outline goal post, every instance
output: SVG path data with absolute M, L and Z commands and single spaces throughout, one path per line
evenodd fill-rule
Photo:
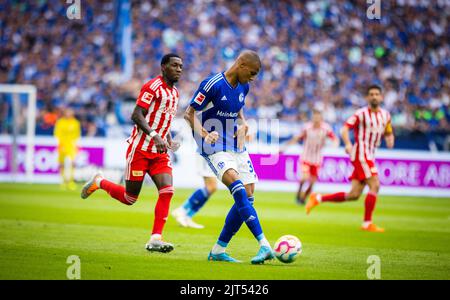
M 12 94 L 12 106 L 13 110 L 12 115 L 16 116 L 21 105 L 18 95 L 23 94 L 27 94 L 28 96 L 26 115 L 26 130 L 25 143 L 26 147 L 25 156 L 25 181 L 31 183 L 34 181 L 34 152 L 35 140 L 36 118 L 37 110 L 36 112 L 37 90 L 34 85 L 18 84 L 0 84 L 0 94 Z M 18 129 L 17 118 L 13 117 L 12 141 L 13 147 L 17 151 L 13 151 L 11 157 L 12 161 L 12 165 L 15 170 L 12 170 L 12 180 L 16 180 L 18 163 L 17 158 L 18 137 L 19 132 Z

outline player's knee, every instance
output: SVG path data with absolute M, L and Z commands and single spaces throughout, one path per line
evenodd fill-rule
M 124 201 L 124 204 L 132 206 L 130 205 L 133 205 L 138 199 L 138 195 L 134 195 L 127 193 L 126 194 L 125 192 L 124 197 L 126 201 L 125 203 Z
M 358 200 L 361 194 L 360 192 L 351 191 L 351 192 L 346 195 L 346 200 L 349 201 L 354 201 Z
M 216 182 L 212 183 L 207 182 L 209 183 L 206 184 L 206 188 L 207 190 L 209 195 L 210 195 L 216 192 L 217 190 L 217 184 Z
M 169 201 L 172 197 L 174 193 L 174 187 L 170 185 L 168 186 L 162 187 L 159 191 L 160 198 L 169 199 Z M 165 197 L 162 197 L 163 196 Z

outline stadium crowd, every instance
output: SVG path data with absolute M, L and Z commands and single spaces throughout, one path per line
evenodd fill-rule
M 185 70 L 179 86 L 181 96 L 179 112 L 184 110 L 201 79 L 208 75 L 225 69 L 241 49 L 250 48 L 259 51 L 263 61 L 263 68 L 247 100 L 246 115 L 252 118 L 277 118 L 283 121 L 300 124 L 307 119 L 314 105 L 323 108 L 325 118 L 336 130 L 351 113 L 364 104 L 364 88 L 374 81 L 385 88 L 385 107 L 391 112 L 394 126 L 397 132 L 407 131 L 425 134 L 431 139 L 450 135 L 450 2 L 446 0 L 398 0 L 382 1 L 380 20 L 367 18 L 368 4 L 364 1 L 351 0 L 321 1 L 276 1 L 264 0 L 242 1 L 178 1 L 174 0 L 154 1 L 131 1 L 133 29 L 134 76 L 130 81 L 124 82 L 121 77 L 118 43 L 114 39 L 116 6 L 109 1 L 82 0 L 82 20 L 70 20 L 66 18 L 67 5 L 62 1 L 36 1 L 32 3 L 8 0 L 0 2 L 0 83 L 29 83 L 37 86 L 39 111 L 38 128 L 40 133 L 50 133 L 61 106 L 68 105 L 75 107 L 85 135 L 94 136 L 106 135 L 110 126 L 127 121 L 116 108 L 127 98 L 134 98 L 141 83 L 158 74 L 160 58 L 166 52 L 177 52 L 183 57 Z M 0 115 L 7 116 L 10 108 L 3 96 L 0 100 Z M 7 118 L 1 117 L 0 132 L 8 130 Z

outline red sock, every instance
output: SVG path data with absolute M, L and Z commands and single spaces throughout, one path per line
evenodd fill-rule
M 168 216 L 170 202 L 174 193 L 174 188 L 171 186 L 165 186 L 159 190 L 159 195 L 157 203 L 155 207 L 155 215 L 153 227 L 152 234 L 159 234 L 161 235 Z
M 367 222 L 371 222 L 372 218 L 372 214 L 374 210 L 377 198 L 377 194 L 369 192 L 366 197 L 365 200 L 365 208 L 364 221 Z
M 337 193 L 325 195 L 322 196 L 321 202 L 344 202 L 346 199 L 346 193 L 342 192 L 339 192 Z
M 135 203 L 138 197 L 134 195 L 126 194 L 124 186 L 118 185 L 105 179 L 103 179 L 100 183 L 100 188 L 106 191 L 110 196 L 124 204 L 129 205 L 131 205 Z

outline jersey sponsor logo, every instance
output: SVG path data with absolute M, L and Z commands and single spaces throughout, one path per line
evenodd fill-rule
M 232 118 L 236 118 L 238 115 L 238 113 L 226 112 L 221 111 L 217 111 L 217 116 L 224 117 Z
M 176 111 L 177 111 L 175 107 L 165 107 L 162 111 L 162 113 L 167 113 L 174 116 L 176 115 Z
M 221 99 L 222 101 L 226 101 L 227 99 L 228 98 L 224 95 Z
M 201 105 L 205 99 L 206 97 L 205 95 L 200 92 L 199 92 L 195 98 L 194 101 L 196 103 L 199 105 Z
M 142 170 L 132 170 L 132 175 L 135 176 L 144 176 L 144 174 Z
M 144 92 L 144 93 L 141 98 L 141 101 L 145 103 L 150 104 L 151 100 L 153 99 L 153 95 L 152 94 L 148 92 Z
M 244 101 L 244 95 L 242 92 L 239 96 L 239 101 L 242 102 Z

